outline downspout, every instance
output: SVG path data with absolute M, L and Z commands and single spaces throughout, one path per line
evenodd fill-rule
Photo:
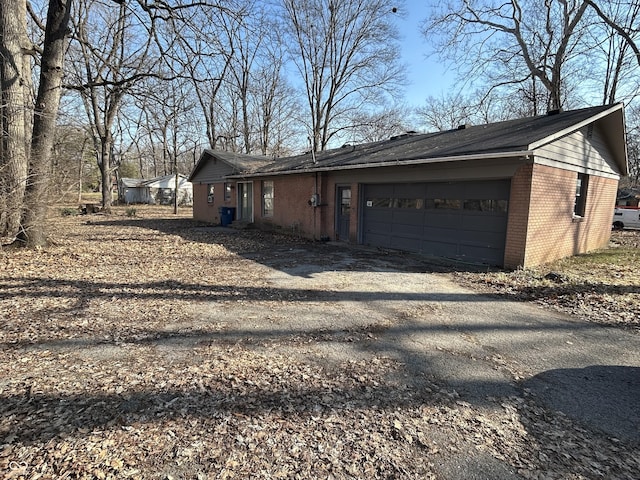
M 314 240 L 318 240 L 317 217 L 316 213 L 317 211 L 319 201 L 317 200 L 316 201 L 313 205 L 313 211 L 314 233 Z M 319 200 L 318 185 L 318 172 L 315 172 L 314 185 L 314 194 L 315 198 Z
M 313 209 L 313 216 L 312 220 L 313 222 L 313 226 L 314 240 L 318 240 L 317 216 L 316 211 L 319 203 L 318 182 L 318 172 L 316 171 L 314 175 L 314 190 L 312 198 L 310 204 Z M 310 149 L 312 160 L 313 165 L 316 165 L 316 157 L 314 148 L 314 144 L 309 136 Z

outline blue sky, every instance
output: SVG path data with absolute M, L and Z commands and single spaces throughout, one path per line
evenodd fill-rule
M 445 68 L 439 64 L 437 57 L 428 55 L 431 51 L 431 47 L 420 33 L 420 26 L 428 16 L 430 9 L 430 0 L 406 0 L 405 9 L 406 14 L 399 18 L 398 23 L 402 38 L 402 61 L 407 65 L 407 76 L 410 83 L 406 89 L 407 104 L 413 107 L 423 105 L 428 96 L 438 97 L 453 90 L 453 83 L 454 75 L 446 72 Z

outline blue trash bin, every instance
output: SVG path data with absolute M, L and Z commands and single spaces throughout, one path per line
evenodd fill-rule
M 220 218 L 220 222 L 222 226 L 227 226 L 231 224 L 233 222 L 235 213 L 235 208 L 231 207 L 220 207 L 219 210 Z

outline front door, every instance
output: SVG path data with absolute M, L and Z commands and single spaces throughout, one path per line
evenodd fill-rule
M 238 182 L 238 219 L 247 222 L 253 222 L 253 204 L 252 183 L 248 182 Z
M 337 189 L 337 199 L 336 206 L 337 204 L 336 225 L 336 239 L 340 241 L 349 241 L 351 204 L 351 187 L 347 186 L 339 186 Z

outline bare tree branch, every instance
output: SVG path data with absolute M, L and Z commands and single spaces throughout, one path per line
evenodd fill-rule
M 591 7 L 596 13 L 606 24 L 617 32 L 620 36 L 624 38 L 628 45 L 630 46 L 634 53 L 639 66 L 640 66 L 640 50 L 633 39 L 627 31 L 607 16 L 597 4 L 591 0 L 585 0 L 585 3 Z

